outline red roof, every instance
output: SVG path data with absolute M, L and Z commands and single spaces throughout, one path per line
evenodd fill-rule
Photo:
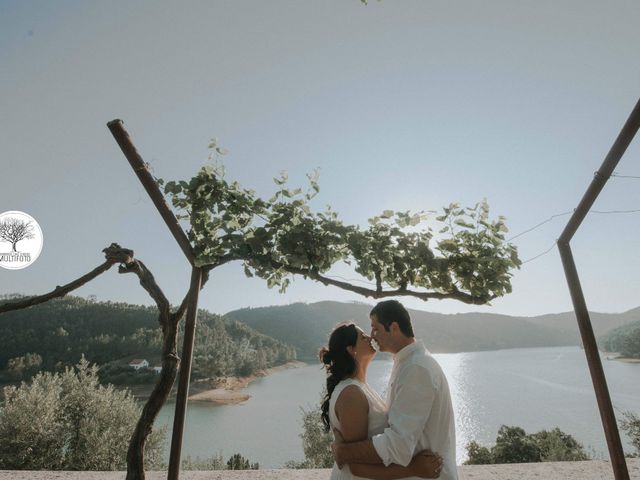
M 134 359 L 129 362 L 129 365 L 141 364 L 147 360 L 143 359 Z

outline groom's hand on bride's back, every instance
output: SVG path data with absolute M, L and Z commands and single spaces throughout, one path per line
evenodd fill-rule
M 442 457 L 439 455 L 434 453 L 429 450 L 423 450 L 414 456 L 409 466 L 413 470 L 415 475 L 422 478 L 439 478 L 442 468 Z

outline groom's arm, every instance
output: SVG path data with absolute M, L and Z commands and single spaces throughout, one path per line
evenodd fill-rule
M 389 426 L 383 433 L 375 436 L 371 440 L 373 448 L 386 467 L 393 463 L 406 466 L 411 462 L 424 431 L 435 399 L 435 389 L 429 372 L 423 367 L 419 365 L 409 365 L 401 372 L 395 383 L 394 400 L 389 406 L 388 418 Z
M 442 458 L 427 451 L 423 451 L 414 457 L 408 466 L 402 466 L 394 464 L 385 467 L 370 440 L 343 444 L 335 444 L 334 453 L 343 458 L 349 466 L 352 474 L 364 478 L 376 480 L 396 480 L 404 478 L 417 476 L 425 478 L 437 478 L 442 468 Z M 365 462 L 358 459 L 372 460 L 369 462 Z M 338 433 L 338 440 L 342 441 Z
M 335 460 L 338 465 L 351 464 L 382 464 L 383 462 L 373 445 L 371 439 L 362 441 L 347 443 L 334 443 L 332 446 Z

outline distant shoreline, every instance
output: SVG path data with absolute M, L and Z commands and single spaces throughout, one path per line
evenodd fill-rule
M 250 376 L 246 377 L 223 377 L 217 380 L 216 384 L 216 388 L 206 390 L 190 395 L 188 399 L 191 401 L 208 402 L 225 405 L 241 403 L 250 399 L 251 396 L 242 392 L 249 384 L 257 379 L 292 368 L 297 368 L 308 365 L 298 361 L 292 361 L 283 365 L 261 370 Z
M 293 368 L 298 368 L 308 365 L 300 361 L 292 361 L 281 365 L 261 370 L 247 377 L 239 377 L 231 376 L 214 379 L 202 379 L 191 382 L 188 400 L 197 402 L 210 403 L 221 405 L 232 405 L 241 403 L 248 400 L 252 397 L 242 391 L 247 387 L 255 380 L 286 370 Z M 142 401 L 146 401 L 155 385 L 135 385 L 133 386 L 123 386 L 123 389 L 129 389 L 137 400 Z M 175 400 L 177 388 L 177 381 L 169 397 L 169 400 Z
M 636 364 L 636 363 L 640 363 L 640 359 L 631 357 L 627 357 L 623 356 L 618 352 L 608 352 L 602 351 L 601 353 L 604 355 L 607 360 L 613 360 L 625 363 Z

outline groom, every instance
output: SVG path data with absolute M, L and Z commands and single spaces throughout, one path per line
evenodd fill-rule
M 371 311 L 371 335 L 378 345 L 379 350 L 394 353 L 394 363 L 388 390 L 388 415 L 389 427 L 382 433 L 369 440 L 350 443 L 336 443 L 332 445 L 337 465 L 361 463 L 388 465 L 392 463 L 407 466 L 415 454 L 423 450 L 431 450 L 442 457 L 442 465 L 433 474 L 444 480 L 457 480 L 454 416 L 448 384 L 441 367 L 425 348 L 422 342 L 415 339 L 409 314 L 402 304 L 395 300 L 379 302 Z

